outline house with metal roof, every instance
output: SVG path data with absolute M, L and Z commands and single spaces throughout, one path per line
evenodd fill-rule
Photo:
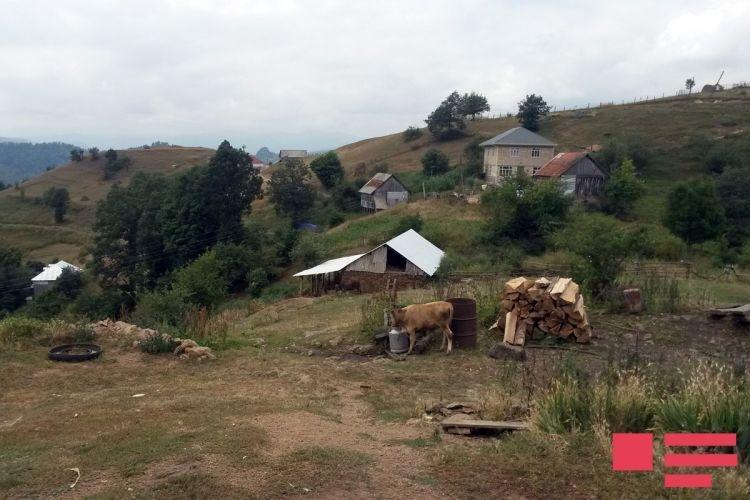
M 400 203 L 408 201 L 409 195 L 409 191 L 393 174 L 387 173 L 376 173 L 359 191 L 361 198 L 361 206 L 364 210 L 371 211 L 384 210 L 392 207 Z
M 565 152 L 557 155 L 540 169 L 533 177 L 540 179 L 546 179 L 555 178 L 560 180 L 563 185 L 565 193 L 574 195 L 583 198 L 600 196 L 607 175 L 588 152 Z
M 81 272 L 81 269 L 67 262 L 61 260 L 57 262 L 46 266 L 42 271 L 31 279 L 34 296 L 36 297 L 50 289 L 60 277 L 65 269 L 68 269 L 74 272 Z
M 395 280 L 395 287 L 402 289 L 416 286 L 423 283 L 435 274 L 445 253 L 413 229 L 410 229 L 363 254 L 352 255 L 329 260 L 311 268 L 295 273 L 295 277 L 309 277 L 311 281 L 311 288 L 315 294 L 332 289 L 355 290 L 365 292 L 381 291 L 389 281 Z
M 484 172 L 488 184 L 498 185 L 506 178 L 515 176 L 522 172 L 530 176 L 537 172 L 554 157 L 556 144 L 544 137 L 523 127 L 514 127 L 480 144 L 484 149 Z

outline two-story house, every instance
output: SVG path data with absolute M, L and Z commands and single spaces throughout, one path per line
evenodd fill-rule
M 530 176 L 535 174 L 554 157 L 556 144 L 542 136 L 522 127 L 514 127 L 480 144 L 484 149 L 484 171 L 488 184 L 498 185 L 504 178 L 511 177 L 523 172 Z

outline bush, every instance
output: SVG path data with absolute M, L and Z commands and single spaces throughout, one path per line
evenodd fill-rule
M 133 300 L 121 291 L 107 289 L 109 290 L 84 290 L 71 305 L 70 310 L 72 314 L 92 320 L 97 320 L 107 318 L 117 318 L 123 310 L 131 306 Z
M 324 254 L 324 250 L 323 241 L 321 237 L 313 233 L 307 232 L 303 232 L 299 237 L 292 251 L 291 256 L 294 262 L 306 267 L 312 266 L 320 263 Z
M 667 208 L 663 224 L 689 244 L 699 243 L 718 237 L 724 230 L 726 220 L 724 211 L 716 192 L 714 182 L 710 180 L 696 179 L 680 183 L 669 193 L 667 201 Z
M 623 271 L 626 259 L 635 253 L 638 247 L 640 233 L 612 218 L 602 214 L 593 213 L 589 214 L 578 214 L 570 225 L 555 235 L 556 241 L 560 248 L 566 250 L 572 254 L 570 265 L 573 277 L 586 289 L 597 298 L 603 298 Z
M 450 161 L 447 155 L 437 149 L 431 148 L 422 157 L 421 162 L 423 166 L 423 173 L 428 176 L 431 176 L 443 174 L 450 170 Z
M 149 336 L 145 339 L 137 341 L 137 344 L 140 350 L 146 353 L 152 354 L 169 353 L 173 352 L 177 345 L 169 336 L 162 334 Z
M 176 290 L 172 290 L 164 292 L 152 292 L 144 294 L 140 297 L 136 306 L 129 318 L 129 321 L 142 327 L 155 329 L 172 328 L 178 328 L 189 308 L 180 292 Z
M 32 340 L 47 336 L 49 333 L 46 322 L 25 316 L 16 315 L 7 317 L 0 321 L 0 344 L 8 344 L 28 340 Z
M 654 225 L 639 226 L 639 238 L 641 242 L 636 250 L 640 251 L 641 256 L 648 258 L 653 258 L 661 260 L 673 261 L 682 259 L 687 251 L 687 245 L 680 239 L 663 226 L 654 224 Z
M 541 252 L 545 247 L 545 238 L 564 223 L 573 200 L 564 194 L 559 183 L 554 181 L 536 182 L 522 174 L 505 182 L 498 188 L 487 191 L 482 196 L 482 205 L 489 218 L 484 230 L 484 240 L 499 247 L 511 243 L 518 245 L 528 252 Z
M 409 126 L 403 133 L 404 142 L 409 142 L 420 138 L 423 134 L 422 130 L 417 127 L 413 126 Z
M 331 192 L 331 199 L 335 207 L 342 212 L 356 212 L 360 210 L 360 200 L 359 187 L 355 184 L 351 182 L 339 182 Z
M 406 214 L 399 219 L 398 224 L 394 227 L 393 234 L 394 237 L 407 231 L 410 229 L 419 232 L 422 230 L 423 224 L 423 220 L 419 214 Z
M 635 167 L 632 161 L 628 159 L 623 162 L 619 167 L 614 170 L 604 187 L 604 194 L 608 211 L 619 218 L 625 218 L 630 215 L 634 207 L 636 201 L 645 194 L 645 183 L 637 177 Z

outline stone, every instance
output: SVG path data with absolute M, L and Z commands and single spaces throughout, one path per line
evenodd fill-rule
M 526 353 L 523 347 L 513 345 L 503 342 L 498 342 L 491 347 L 488 353 L 489 356 L 495 359 L 510 359 L 522 361 L 526 359 Z
M 637 288 L 631 288 L 623 290 L 623 294 L 625 301 L 626 310 L 630 313 L 635 314 L 643 312 L 644 308 L 644 304 L 641 290 Z

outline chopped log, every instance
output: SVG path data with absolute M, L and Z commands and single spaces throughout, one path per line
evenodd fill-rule
M 567 286 L 571 283 L 572 279 L 570 278 L 560 278 L 552 287 L 550 291 L 551 296 L 556 299 L 564 292 Z
M 546 288 L 550 285 L 551 281 L 546 278 L 542 277 L 535 281 L 535 285 L 540 289 L 542 289 Z
M 628 312 L 634 314 L 641 313 L 644 309 L 644 304 L 642 294 L 640 289 L 636 288 L 632 288 L 623 290 L 623 296 L 625 301 L 625 305 Z
M 510 343 L 514 342 L 517 323 L 518 317 L 515 312 L 508 312 L 506 315 L 505 320 L 504 341 Z
M 526 359 L 526 353 L 523 347 L 510 344 L 503 342 L 498 342 L 491 347 L 488 353 L 488 356 L 496 359 L 510 358 L 508 359 L 522 360 Z
M 579 285 L 574 282 L 570 281 L 563 291 L 560 295 L 560 300 L 567 304 L 574 304 L 579 296 Z

